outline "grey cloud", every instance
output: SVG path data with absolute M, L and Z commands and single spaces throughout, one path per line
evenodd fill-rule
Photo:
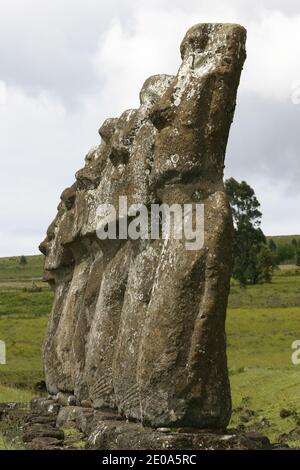
M 288 193 L 300 194 L 300 188 L 299 184 L 300 176 L 299 154 L 300 144 L 300 135 L 298 131 L 298 126 L 300 115 L 300 106 L 295 105 L 289 100 L 282 102 L 274 101 L 260 97 L 252 93 L 243 93 L 238 98 L 238 104 L 232 129 L 227 152 L 227 165 L 226 174 L 233 174 L 245 179 L 260 177 L 274 183 L 283 182 Z
M 0 4 L 0 80 L 7 82 L 10 101 L 5 112 L 0 106 L 0 116 L 4 116 L 0 128 L 0 256 L 35 253 L 50 221 L 54 217 L 60 194 L 65 187 L 72 184 L 75 171 L 82 166 L 85 154 L 91 145 L 100 141 L 96 131 L 102 120 L 124 104 L 120 95 L 132 96 L 131 73 L 135 84 L 143 74 L 137 70 L 148 62 L 152 72 L 171 72 L 176 62 L 178 32 L 195 22 L 221 20 L 239 21 L 246 24 L 256 21 L 264 9 L 277 9 L 287 15 L 300 14 L 299 1 L 269 0 L 230 1 L 212 0 L 209 4 L 201 0 L 148 1 L 138 0 L 25 0 L 2 0 Z M 300 204 L 299 180 L 300 176 L 299 153 L 300 136 L 298 130 L 300 108 L 289 101 L 279 101 L 240 89 L 238 105 L 228 147 L 226 175 L 245 179 L 254 186 L 263 206 L 265 232 L 270 233 L 283 233 L 300 232 L 300 223 L 295 217 Z M 165 39 L 162 30 L 164 22 L 169 16 L 174 35 L 168 43 L 176 43 L 165 59 L 157 54 L 138 62 L 117 81 L 111 70 L 99 70 L 95 65 L 95 58 L 104 43 L 112 21 L 117 18 L 128 37 L 139 44 L 140 37 L 136 27 L 137 15 L 146 18 L 149 9 L 162 19 L 158 26 L 154 23 L 149 30 Z M 133 55 L 129 53 L 131 64 L 123 63 L 122 67 L 132 67 Z M 113 90 L 120 82 L 122 86 L 114 96 Z M 113 52 L 118 54 L 118 43 Z M 295 51 L 295 61 L 300 56 Z
M 76 104 L 77 95 L 91 93 L 98 89 L 99 83 L 96 73 L 91 63 L 93 55 L 98 47 L 99 38 L 108 26 L 110 21 L 116 16 L 123 17 L 128 9 L 128 4 L 119 0 L 92 0 L 78 1 L 66 0 L 62 1 L 54 0 L 29 0 L 25 2 L 17 0 L 2 0 L 0 7 L 0 51 L 1 61 L 0 78 L 15 86 L 20 86 L 28 92 L 34 94 L 44 89 L 48 90 L 71 106 Z
M 245 179 L 255 190 L 262 205 L 263 219 L 262 227 L 266 234 L 276 235 L 281 234 L 293 234 L 300 233 L 300 220 L 299 216 L 300 198 L 300 165 L 299 161 L 300 135 L 298 131 L 298 126 L 300 114 L 300 106 L 293 105 L 291 101 L 278 102 L 262 98 L 254 94 L 244 93 L 239 96 L 234 122 L 231 131 L 227 153 L 226 177 L 232 176 L 239 180 Z

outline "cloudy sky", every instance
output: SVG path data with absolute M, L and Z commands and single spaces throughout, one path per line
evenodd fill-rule
M 264 230 L 266 234 L 300 234 L 299 208 L 300 204 L 299 126 L 300 108 L 300 5 L 298 0 L 158 0 L 0 0 L 0 256 L 38 253 L 37 247 L 55 214 L 60 192 L 73 182 L 75 171 L 83 166 L 84 157 L 90 147 L 99 141 L 97 129 L 106 117 L 118 116 L 125 109 L 138 106 L 138 93 L 146 77 L 157 73 L 175 73 L 180 63 L 179 45 L 186 31 L 191 25 L 201 22 L 239 22 L 248 29 L 248 56 L 239 90 L 237 110 L 228 145 L 226 175 L 247 180 L 255 189 L 262 204 Z

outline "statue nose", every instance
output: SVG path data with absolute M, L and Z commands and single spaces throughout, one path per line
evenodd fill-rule
M 116 141 L 114 141 L 111 147 L 111 151 L 109 157 L 114 166 L 117 166 L 121 164 L 127 164 L 129 159 L 129 146 L 125 139 L 120 140 Z M 124 142 L 125 140 L 126 144 Z

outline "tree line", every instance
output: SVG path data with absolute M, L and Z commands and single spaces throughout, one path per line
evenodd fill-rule
M 274 271 L 283 260 L 290 257 L 300 262 L 299 252 L 300 246 L 294 243 L 289 253 L 283 254 L 284 249 L 273 241 L 268 241 L 261 228 L 261 224 L 262 214 L 260 210 L 260 204 L 252 187 L 244 181 L 238 182 L 234 178 L 230 178 L 225 183 L 225 187 L 229 200 L 232 211 L 234 227 L 234 232 L 233 255 L 234 261 L 233 278 L 237 280 L 241 286 L 246 286 L 250 284 L 257 284 L 267 282 L 271 282 Z
M 292 238 L 291 240 L 287 239 L 286 241 L 275 241 L 272 237 L 268 242 L 269 248 L 275 253 L 277 262 L 279 264 L 294 264 L 300 267 L 300 239 Z

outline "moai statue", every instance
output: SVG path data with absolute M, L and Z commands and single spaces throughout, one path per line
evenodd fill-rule
M 40 248 L 46 256 L 44 277 L 55 288 L 55 298 L 44 346 L 44 359 L 47 387 L 51 393 L 61 392 L 74 393 L 78 401 L 89 398 L 97 409 L 115 409 L 125 418 L 139 421 L 150 426 L 190 426 L 200 428 L 224 429 L 230 420 L 231 403 L 226 354 L 225 320 L 232 266 L 232 219 L 223 184 L 224 159 L 229 132 L 235 108 L 237 90 L 245 57 L 246 29 L 234 24 L 199 24 L 188 31 L 181 45 L 182 64 L 176 76 L 159 75 L 148 78 L 141 90 L 139 109 L 126 111 L 117 119 L 107 119 L 99 130 L 102 142 L 87 155 L 85 167 L 76 174 L 76 183 L 62 194 L 57 216 Z M 169 236 L 164 238 L 147 236 L 99 238 L 99 230 L 127 225 L 138 220 L 120 203 L 125 196 L 128 205 L 142 205 L 150 211 L 153 205 L 182 208 L 182 221 L 186 220 L 184 207 L 188 207 L 194 241 L 183 230 L 182 237 Z M 98 208 L 108 204 L 116 209 L 108 219 Z M 201 225 L 196 223 L 201 213 Z

